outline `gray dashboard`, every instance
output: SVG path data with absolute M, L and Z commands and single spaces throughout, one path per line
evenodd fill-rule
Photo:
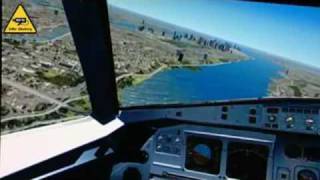
M 157 130 L 145 143 L 141 150 L 147 152 L 149 159 L 145 164 L 133 163 L 120 163 L 114 167 L 113 179 L 118 179 L 130 167 L 142 172 L 142 179 L 221 179 L 270 180 L 301 180 L 305 177 L 314 180 L 320 179 L 320 101 L 316 100 L 310 101 L 281 100 L 277 101 L 268 100 L 260 102 L 234 102 L 208 104 L 197 106 L 174 106 L 147 108 L 140 108 L 127 109 L 122 112 L 120 118 L 129 123 L 158 121 L 163 122 L 178 122 L 175 124 L 167 125 Z M 198 145 L 203 147 L 202 152 L 197 150 Z
M 221 125 L 252 128 L 255 129 L 259 129 L 282 132 L 287 132 L 316 135 L 320 135 L 320 99 L 318 103 L 261 103 L 239 104 L 215 105 L 209 105 L 196 107 L 181 107 L 144 109 L 136 109 L 124 111 L 121 115 L 121 119 L 128 119 L 128 123 L 141 121 L 163 119 L 181 120 L 188 122 L 209 124 L 216 125 Z
M 150 159 L 151 162 L 150 173 L 161 176 L 170 176 L 187 177 L 191 179 L 204 179 L 221 178 L 226 177 L 225 167 L 223 167 L 226 163 L 226 157 L 227 145 L 230 141 L 235 142 L 251 142 L 268 146 L 272 152 L 274 147 L 275 136 L 271 135 L 240 131 L 236 131 L 228 129 L 215 128 L 211 128 L 195 126 L 179 126 L 173 128 L 163 129 L 155 134 L 153 141 L 153 148 Z M 194 136 L 206 138 L 212 140 L 214 139 L 221 140 L 222 144 L 222 150 L 220 164 L 220 169 L 219 173 L 213 174 L 198 171 L 186 168 L 187 152 L 187 136 Z M 180 138 L 182 142 L 176 146 L 174 142 L 168 144 L 166 140 L 164 143 L 159 142 L 159 137 L 164 136 L 168 138 L 173 137 L 177 138 L 177 132 L 181 132 Z M 272 168 L 272 154 L 270 153 L 268 157 L 268 165 Z M 166 148 L 159 149 L 159 146 L 165 147 L 167 146 L 170 148 L 164 149 Z M 175 153 L 178 152 L 173 150 L 178 147 L 179 149 L 179 153 Z M 239 136 L 239 134 L 243 134 L 243 136 Z
M 114 167 L 113 179 L 120 178 L 122 173 L 129 167 L 138 169 L 143 175 L 143 179 L 239 179 L 229 177 L 228 171 L 229 165 L 229 152 L 230 144 L 237 143 L 250 144 L 256 146 L 263 146 L 267 148 L 265 174 L 261 179 L 289 180 L 294 179 L 298 180 L 298 173 L 307 170 L 313 172 L 318 180 L 320 177 L 320 158 L 318 152 L 313 152 L 312 157 L 298 156 L 293 157 L 287 152 L 288 148 L 292 150 L 292 145 L 296 145 L 305 148 L 313 147 L 316 151 L 320 149 L 320 140 L 316 136 L 299 138 L 299 136 L 277 135 L 266 133 L 220 128 L 192 125 L 179 125 L 160 129 L 149 139 L 141 149 L 149 154 L 149 161 L 145 164 L 133 163 L 121 163 Z M 201 170 L 188 167 L 188 138 L 189 136 L 205 139 L 212 141 L 217 140 L 221 142 L 221 153 L 219 156 L 219 167 L 217 172 L 205 172 Z M 239 166 L 249 166 L 255 168 L 247 171 L 258 171 L 256 164 L 249 165 L 247 161 L 242 161 Z M 204 143 L 199 140 L 199 144 Z M 233 163 L 239 162 L 235 160 Z

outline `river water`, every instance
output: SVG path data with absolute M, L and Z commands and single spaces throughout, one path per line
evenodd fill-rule
M 244 52 L 251 57 L 251 60 L 242 61 L 226 64 L 206 66 L 201 66 L 198 68 L 184 68 L 166 69 L 154 75 L 140 84 L 123 89 L 121 93 L 121 102 L 122 106 L 142 105 L 151 104 L 189 103 L 213 101 L 214 100 L 222 100 L 246 98 L 251 98 L 264 97 L 268 95 L 268 88 L 273 78 L 280 78 L 280 73 L 283 68 L 271 60 L 275 57 L 250 49 L 246 49 Z

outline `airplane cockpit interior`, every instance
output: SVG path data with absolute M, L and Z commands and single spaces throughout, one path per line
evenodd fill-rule
M 177 0 L 28 0 L 16 2 L 9 0 L 2 0 L 3 26 L 12 19 L 20 26 L 33 24 L 37 29 L 37 34 L 20 35 L 4 31 L 2 39 L 2 71 L 1 138 L 0 179 L 100 179 L 123 180 L 282 180 L 320 180 L 320 2 L 309 1 Z M 11 14 L 20 7 L 29 15 L 26 19 Z M 36 113 L 26 112 L 29 108 L 37 109 Z M 17 106 L 21 101 L 25 106 Z

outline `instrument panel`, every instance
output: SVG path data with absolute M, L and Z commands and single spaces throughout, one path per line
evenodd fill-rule
M 221 128 L 212 128 L 197 126 L 182 125 L 172 128 L 164 128 L 157 132 L 149 143 L 153 145 L 146 151 L 150 152 L 150 173 L 154 176 L 177 179 L 228 179 L 226 178 L 242 179 L 246 177 L 257 180 L 261 179 L 271 179 L 272 175 L 268 169 L 272 168 L 273 163 L 271 151 L 273 152 L 276 137 L 274 135 L 243 131 L 233 130 Z M 178 147 L 172 139 L 180 139 Z M 170 150 L 173 148 L 178 148 L 179 154 Z M 158 151 L 158 146 L 169 151 Z M 251 170 L 255 167 L 255 171 Z
M 293 132 L 311 134 L 319 134 L 320 130 L 319 107 L 317 106 L 314 107 L 309 105 L 285 106 L 281 105 L 238 105 L 234 106 L 222 106 L 221 109 L 220 117 L 216 117 L 217 120 L 224 121 L 229 121 L 221 124 L 232 124 L 242 126 L 254 127 L 271 130 Z
M 134 169 L 141 173 L 142 179 L 164 180 L 162 179 L 193 180 L 208 179 L 225 180 L 229 179 L 236 180 L 292 180 L 316 180 L 320 179 L 320 139 L 316 136 L 305 136 L 288 134 L 284 135 L 276 135 L 269 133 L 256 132 L 245 130 L 238 130 L 227 128 L 199 126 L 200 125 L 180 125 L 161 128 L 151 137 L 148 140 L 141 149 L 148 154 L 148 160 L 145 164 L 133 163 L 123 163 L 118 165 L 113 172 L 119 172 L 116 178 L 120 178 L 122 172 L 129 168 Z
M 124 163 L 119 165 L 117 171 L 121 174 L 120 168 L 124 171 L 129 166 L 137 169 L 142 175 L 143 179 L 210 179 L 225 180 L 230 179 L 253 180 L 265 180 L 269 179 L 280 180 L 316 180 L 320 179 L 320 101 L 316 100 L 309 101 L 283 100 L 264 100 L 262 101 L 227 102 L 220 103 L 183 106 L 179 105 L 175 106 L 127 109 L 121 113 L 120 119 L 124 120 L 128 119 L 127 123 L 148 122 L 156 121 L 169 124 L 157 130 L 144 145 L 141 150 L 147 152 L 149 158 L 147 163 L 143 164 L 135 163 L 128 164 Z
M 153 119 L 166 119 L 179 120 L 196 123 L 200 123 L 218 125 L 234 126 L 257 129 L 305 134 L 320 135 L 320 100 L 315 103 L 287 102 L 266 102 L 260 103 L 256 102 L 242 103 L 229 103 L 208 105 L 180 107 L 163 108 L 141 109 L 137 109 L 125 111 L 122 115 L 122 119 L 126 119 L 130 116 L 130 122 L 143 121 Z

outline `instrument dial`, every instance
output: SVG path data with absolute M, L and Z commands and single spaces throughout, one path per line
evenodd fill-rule
M 317 176 L 316 175 L 313 171 L 305 169 L 303 170 L 301 170 L 298 174 L 298 180 L 317 180 Z

